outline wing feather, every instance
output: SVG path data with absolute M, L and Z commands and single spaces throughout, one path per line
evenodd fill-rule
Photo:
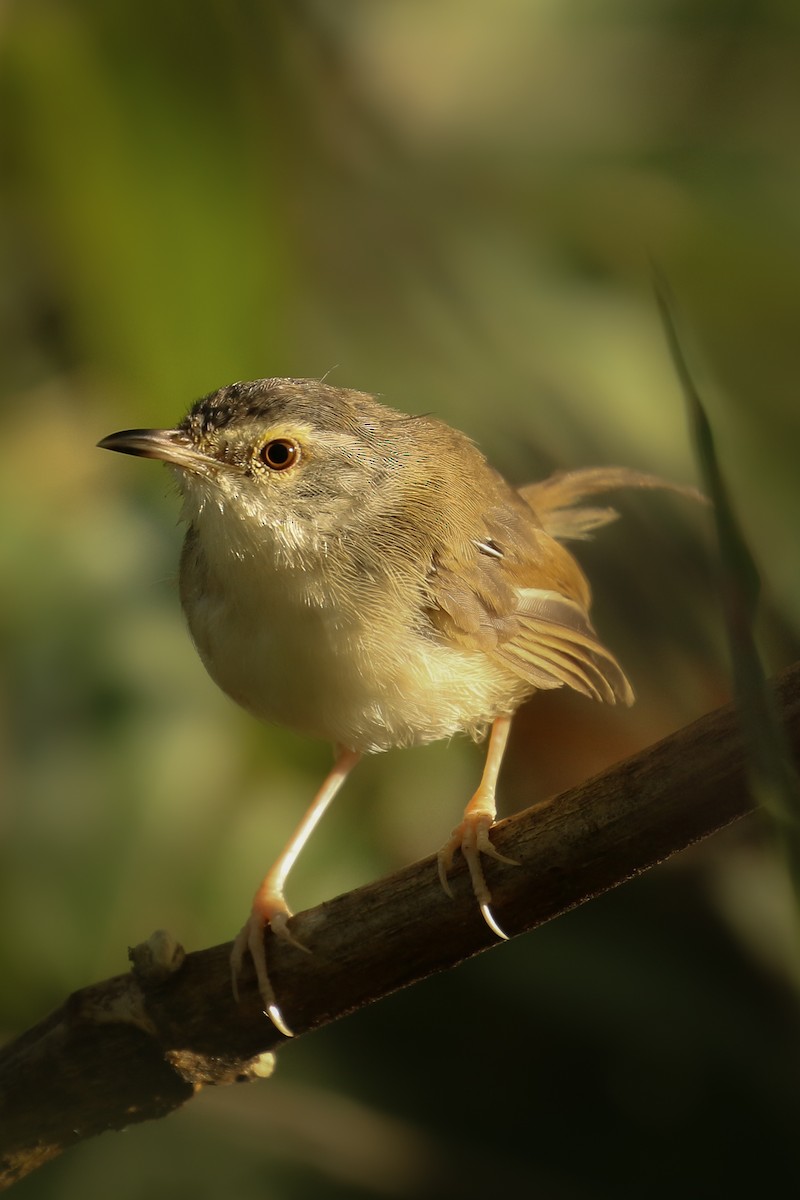
M 617 486 L 671 487 L 654 477 L 621 468 L 600 468 L 566 473 L 515 492 L 493 475 L 498 500 L 484 505 L 469 539 L 442 541 L 434 549 L 427 587 L 426 617 L 441 637 L 466 649 L 479 650 L 535 690 L 567 686 L 591 698 L 608 703 L 633 703 L 633 689 L 616 659 L 599 640 L 589 618 L 590 588 L 576 560 L 557 539 L 581 536 L 615 518 L 611 509 L 576 507 L 582 497 Z
M 631 686 L 615 657 L 600 642 L 585 613 L 579 605 L 545 589 L 519 589 L 518 628 L 511 639 L 498 646 L 496 654 L 513 669 L 525 677 L 527 664 L 535 666 L 537 673 L 548 672 L 554 680 L 549 686 L 568 685 L 595 699 L 612 704 L 618 701 L 631 705 L 634 698 Z

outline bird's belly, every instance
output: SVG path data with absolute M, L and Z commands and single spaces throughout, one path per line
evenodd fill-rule
M 203 600 L 185 606 L 191 632 L 209 674 L 228 695 L 255 716 L 362 751 L 374 751 L 437 740 L 463 731 L 479 737 L 493 717 L 513 710 L 531 689 L 500 665 L 494 666 L 482 652 L 468 652 L 412 631 L 404 621 L 387 629 L 385 613 L 378 638 L 374 623 L 359 613 L 300 602 L 285 592 L 275 592 L 252 609 L 233 602 L 227 590 L 207 589 Z
M 267 606 L 255 617 L 240 611 L 232 612 L 226 604 L 209 601 L 189 616 L 190 629 L 207 670 L 214 680 L 231 698 L 259 718 L 317 735 L 330 737 L 331 714 L 341 708 L 353 685 L 347 664 L 330 652 L 325 625 L 317 611 L 299 609 L 287 615 Z

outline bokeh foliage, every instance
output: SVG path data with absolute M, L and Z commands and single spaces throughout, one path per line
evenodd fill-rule
M 666 271 L 696 338 L 692 352 L 735 506 L 766 583 L 762 643 L 770 669 L 796 658 L 800 621 L 798 434 L 800 13 L 787 1 L 496 0 L 195 1 L 7 0 L 0 10 L 0 637 L 0 786 L 2 790 L 2 1026 L 10 1036 L 85 982 L 125 969 L 124 947 L 165 924 L 190 947 L 227 939 L 240 926 L 253 888 L 325 769 L 325 749 L 256 725 L 213 690 L 182 631 L 174 582 L 179 542 L 175 498 L 158 467 L 100 454 L 93 443 L 116 428 L 174 423 L 192 398 L 235 378 L 311 374 L 376 392 L 403 409 L 436 412 L 474 436 L 500 468 L 520 483 L 554 467 L 617 461 L 690 481 L 694 472 L 680 396 L 650 291 L 649 257 Z M 284 1051 L 270 1084 L 204 1098 L 176 1119 L 87 1145 L 20 1186 L 31 1196 L 141 1195 L 147 1186 L 201 1196 L 477 1196 L 491 1189 L 561 1198 L 796 1184 L 793 1114 L 800 1092 L 796 957 L 789 888 L 768 839 L 756 824 L 727 834 L 549 928 Z M 559 694 L 535 699 L 520 716 L 503 785 L 508 809 L 571 783 L 727 698 L 729 687 L 708 520 L 673 498 L 624 500 L 624 520 L 579 551 L 597 593 L 597 624 L 632 675 L 640 704 L 623 714 Z M 365 763 L 297 869 L 289 895 L 302 908 L 440 845 L 479 770 L 475 751 L 455 743 Z

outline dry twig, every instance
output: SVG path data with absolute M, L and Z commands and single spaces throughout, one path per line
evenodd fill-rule
M 74 1143 L 98 1133 L 168 1114 L 204 1086 L 250 1079 L 269 1073 L 271 1051 L 282 1039 L 261 1012 L 252 976 L 242 980 L 242 1003 L 237 1009 L 231 995 L 227 944 L 187 955 L 179 969 L 160 972 L 139 963 L 131 973 L 85 988 L 0 1053 L 0 1186 L 7 1186 Z M 524 932 L 630 878 L 755 808 L 746 780 L 745 752 L 734 711 L 726 706 L 584 784 L 500 823 L 492 836 L 499 850 L 523 864 L 517 869 L 488 864 L 495 908 L 509 934 Z M 442 894 L 432 858 L 296 916 L 293 929 L 312 954 L 269 940 L 270 963 L 283 1010 L 298 1036 L 496 944 L 477 910 L 465 871 L 454 876 L 455 903 Z M 800 746 L 800 663 L 782 674 L 775 689 L 788 736 L 796 755 Z

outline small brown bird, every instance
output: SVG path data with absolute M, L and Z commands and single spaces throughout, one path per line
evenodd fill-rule
M 164 461 L 176 471 L 188 527 L 180 567 L 180 596 L 192 636 L 208 672 L 224 691 L 253 715 L 335 743 L 335 764 L 287 846 L 261 883 L 231 956 L 235 991 L 246 952 L 252 957 L 265 1010 L 282 1033 L 291 1035 L 270 983 L 264 944 L 264 926 L 291 941 L 285 880 L 306 840 L 362 754 L 437 740 L 463 731 L 477 740 L 491 729 L 483 779 L 438 859 L 443 888 L 458 850 L 467 862 L 479 908 L 497 936 L 506 936 L 493 916 L 480 856 L 511 862 L 495 850 L 488 835 L 496 815 L 495 786 L 514 712 L 534 691 L 568 686 L 596 700 L 631 704 L 634 692 L 614 656 L 600 642 L 589 620 L 590 586 L 562 539 L 581 538 L 617 517 L 612 509 L 580 506 L 586 496 L 618 487 L 673 488 L 656 477 L 621 468 L 578 469 L 517 490 L 495 471 L 467 437 L 430 416 L 410 416 L 385 407 L 370 395 L 309 380 L 269 379 L 224 387 L 197 402 L 175 430 L 126 430 L 103 439 L 100 447 Z

